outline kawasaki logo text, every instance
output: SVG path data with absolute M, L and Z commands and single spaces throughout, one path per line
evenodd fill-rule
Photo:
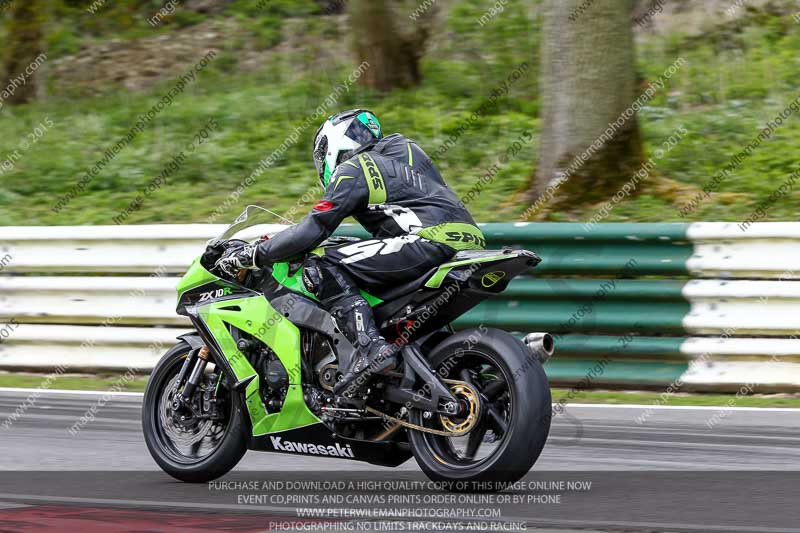
M 349 444 L 343 447 L 339 444 L 327 446 L 293 442 L 289 441 L 282 441 L 282 437 L 270 436 L 271 443 L 276 451 L 280 451 L 327 456 L 347 458 L 354 458 L 354 454 Z

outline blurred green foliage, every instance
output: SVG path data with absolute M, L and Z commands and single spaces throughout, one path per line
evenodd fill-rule
M 348 36 L 313 0 L 271 0 L 258 9 L 255 2 L 233 1 L 223 15 L 237 19 L 257 48 L 267 49 L 287 39 L 287 17 L 305 18 L 303 39 L 310 46 L 288 51 L 275 49 L 261 67 L 245 73 L 237 69 L 241 35 L 232 36 L 211 66 L 86 188 L 58 215 L 50 208 L 119 137 L 172 86 L 171 80 L 145 92 L 111 91 L 95 97 L 68 98 L 69 91 L 57 91 L 42 102 L 1 110 L 0 163 L 16 148 L 22 156 L 11 171 L 0 174 L 0 224 L 109 224 L 180 149 L 184 149 L 209 118 L 215 117 L 222 126 L 126 222 L 131 223 L 204 222 L 266 155 L 272 153 L 354 69 L 353 60 L 345 53 Z M 327 113 L 354 106 L 370 107 L 380 116 L 388 132 L 399 131 L 415 139 L 432 154 L 520 63 L 527 62 L 530 68 L 480 121 L 436 162 L 444 176 L 461 195 L 528 129 L 534 140 L 500 169 L 493 181 L 468 207 L 482 221 L 513 220 L 528 207 L 515 202 L 517 192 L 526 187 L 537 156 L 539 20 L 537 2 L 509 3 L 504 11 L 482 27 L 478 22 L 488 3 L 478 0 L 447 2 L 446 16 L 422 65 L 424 80 L 418 88 L 380 95 L 355 84 Z M 639 45 L 639 73 L 644 88 L 680 56 L 688 61 L 640 114 L 645 141 L 650 153 L 681 124 L 691 133 L 658 163 L 658 175 L 670 178 L 676 189 L 696 190 L 798 94 L 800 26 L 784 13 L 757 12 L 738 25 L 727 23 L 701 37 L 678 34 L 645 37 Z M 692 220 L 742 220 L 797 166 L 796 149 L 800 144 L 800 116 L 791 118 L 722 185 L 722 195 L 692 214 Z M 60 15 L 49 34 L 49 53 L 56 56 L 108 38 L 129 39 L 203 22 L 210 16 L 195 13 L 172 17 L 158 30 L 150 29 L 141 13 L 154 13 L 161 1 L 117 2 L 107 1 L 100 17 L 83 14 L 89 1 L 59 2 Z M 217 222 L 225 222 L 249 203 L 258 203 L 285 213 L 316 183 L 309 144 L 316 124 L 304 129 L 300 138 Z M 642 194 L 626 200 L 614 209 L 609 220 L 676 221 L 682 197 L 665 193 L 649 181 Z M 21 140 L 47 116 L 56 125 L 27 150 L 20 150 Z M 793 219 L 797 208 L 796 196 L 778 203 L 769 213 L 770 220 Z M 551 213 L 552 220 L 586 220 L 592 213 Z M 318 47 L 335 49 L 319 61 Z M 190 65 L 175 66 L 176 77 Z

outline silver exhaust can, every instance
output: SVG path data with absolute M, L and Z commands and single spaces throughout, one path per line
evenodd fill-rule
M 552 357 L 555 347 L 553 338 L 549 333 L 539 332 L 534 332 L 526 335 L 523 340 L 524 343 L 530 352 L 543 364 Z

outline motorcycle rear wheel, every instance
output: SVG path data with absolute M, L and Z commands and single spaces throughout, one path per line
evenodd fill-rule
M 522 478 L 534 464 L 543 450 L 549 433 L 551 418 L 551 398 L 548 380 L 541 366 L 520 341 L 503 330 L 490 329 L 482 331 L 466 330 L 449 337 L 434 348 L 428 357 L 433 368 L 444 378 L 466 382 L 479 393 L 478 420 L 464 437 L 446 437 L 418 431 L 408 431 L 413 453 L 420 467 L 432 481 L 442 482 L 445 488 L 456 491 L 498 491 Z M 412 423 L 439 430 L 453 429 L 461 420 L 442 419 L 439 415 L 426 416 L 421 410 L 412 410 L 409 417 Z

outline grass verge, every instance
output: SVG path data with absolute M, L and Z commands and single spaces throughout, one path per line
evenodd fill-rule
M 2 108 L 3 134 L 0 138 L 0 225 L 54 225 L 230 222 L 248 203 L 260 204 L 298 220 L 319 198 L 309 145 L 322 116 L 351 107 L 369 107 L 381 117 L 387 132 L 402 131 L 435 156 L 436 166 L 461 198 L 480 186 L 468 207 L 478 221 L 516 221 L 528 208 L 516 193 L 526 188 L 538 157 L 539 117 L 539 12 L 535 2 L 508 3 L 499 22 L 482 27 L 475 23 L 485 11 L 485 1 L 461 0 L 448 10 L 442 28 L 420 67 L 424 81 L 417 87 L 378 94 L 358 84 L 345 85 L 355 64 L 347 52 L 345 31 L 321 14 L 319 4 L 310 0 L 272 0 L 262 9 L 238 0 L 223 15 L 243 21 L 263 49 L 284 37 L 298 42 L 278 47 L 256 68 L 238 69 L 240 37 L 232 35 L 219 42 L 219 54 L 183 93 L 110 160 L 106 154 L 173 85 L 175 79 L 201 57 L 201 50 L 165 74 L 165 82 L 140 93 L 115 88 L 93 95 L 72 94 L 58 79 L 50 95 L 33 103 Z M 795 113 L 715 187 L 717 191 L 684 219 L 679 209 L 790 104 L 795 106 L 800 78 L 796 51 L 800 46 L 800 26 L 793 20 L 794 8 L 786 1 L 786 10 L 756 9 L 745 19 L 713 26 L 698 39 L 681 33 L 643 35 L 638 50 L 637 74 L 643 89 L 649 82 L 663 85 L 639 112 L 646 153 L 655 157 L 653 175 L 641 183 L 636 193 L 610 209 L 606 222 L 650 222 L 774 220 L 795 220 L 800 190 L 774 195 L 798 167 L 795 148 L 800 144 L 800 124 Z M 132 18 L 128 3 L 109 3 L 101 17 L 86 18 L 82 8 L 65 11 L 51 36 L 49 54 L 65 56 L 106 37 L 127 38 L 151 34 L 143 9 Z M 604 203 L 546 215 L 553 221 L 587 221 Z M 207 20 L 194 11 L 181 10 L 159 32 Z M 58 210 L 54 204 L 70 194 L 91 169 L 103 170 L 80 187 L 80 193 Z M 239 186 L 271 155 L 270 163 L 243 192 Z M 209 120 L 219 124 L 201 144 L 192 144 Z M 659 77 L 680 57 L 682 67 L 665 83 Z M 470 119 L 495 93 L 501 95 L 476 122 Z M 304 33 L 280 29 L 289 13 Z M 668 141 L 679 127 L 688 132 L 674 147 Z M 149 184 L 168 169 L 158 188 Z
M 82 375 L 68 374 L 58 377 L 50 383 L 49 389 L 68 390 L 105 391 L 120 383 L 120 375 L 115 374 Z M 0 388 L 39 388 L 50 374 L 28 373 L 0 373 Z M 148 377 L 138 377 L 133 380 L 125 383 L 124 392 L 144 392 Z

